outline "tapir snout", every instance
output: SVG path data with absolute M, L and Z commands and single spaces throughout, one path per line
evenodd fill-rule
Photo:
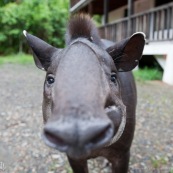
M 69 121 L 59 120 L 49 120 L 46 124 L 44 128 L 43 134 L 43 138 L 46 144 L 61 151 L 65 152 L 70 156 L 74 158 L 75 157 L 80 157 L 88 155 L 93 149 L 99 148 L 107 144 L 111 139 L 114 133 L 114 127 L 111 121 L 107 118 L 86 118 L 86 116 L 82 115 L 77 117 L 85 117 L 85 119 L 81 119 L 77 120 L 70 119 Z M 104 116 L 106 117 L 106 113 Z

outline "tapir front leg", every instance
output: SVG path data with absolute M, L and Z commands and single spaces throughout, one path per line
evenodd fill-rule
M 75 160 L 68 157 L 69 162 L 72 169 L 74 173 L 88 173 L 88 171 L 87 160 Z
M 112 165 L 112 173 L 126 173 L 128 172 L 129 160 L 130 156 L 130 152 L 128 152 L 126 153 L 119 158 L 116 158 L 116 155 L 114 160 L 112 157 L 111 161 Z

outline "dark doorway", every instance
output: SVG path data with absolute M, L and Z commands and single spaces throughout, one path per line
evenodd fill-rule
M 144 68 L 148 68 L 152 69 L 153 68 L 158 70 L 162 72 L 163 72 L 163 69 L 157 61 L 153 55 L 143 55 L 142 59 L 139 61 L 139 68 L 143 69 Z

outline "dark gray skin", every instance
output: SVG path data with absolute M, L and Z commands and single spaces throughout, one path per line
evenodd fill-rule
M 66 36 L 66 49 L 58 49 L 50 45 L 38 38 L 24 31 L 24 34 L 33 52 L 35 62 L 37 67 L 46 71 L 46 77 L 44 85 L 43 104 L 43 116 L 45 125 L 43 132 L 43 139 L 47 145 L 66 153 L 70 164 L 75 173 L 88 173 L 87 162 L 88 159 L 102 156 L 108 159 L 112 164 L 112 173 L 127 173 L 130 154 L 130 149 L 134 133 L 135 125 L 136 93 L 135 83 L 131 72 L 127 72 L 135 68 L 140 60 L 145 42 L 144 34 L 137 33 L 126 39 L 116 44 L 106 40 L 101 40 L 97 34 L 97 30 L 92 21 L 88 16 L 82 15 L 77 15 L 70 20 Z

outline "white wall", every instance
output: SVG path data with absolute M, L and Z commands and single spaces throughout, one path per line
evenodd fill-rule
M 164 64 L 164 71 L 162 80 L 166 83 L 172 85 L 173 85 L 173 42 L 154 42 L 156 43 L 151 43 L 147 45 L 146 44 L 143 52 L 144 55 L 154 55 L 157 59 L 158 55 L 160 55 L 158 56 L 165 55 L 162 59 L 162 63 Z M 165 58 L 166 56 L 166 60 Z

